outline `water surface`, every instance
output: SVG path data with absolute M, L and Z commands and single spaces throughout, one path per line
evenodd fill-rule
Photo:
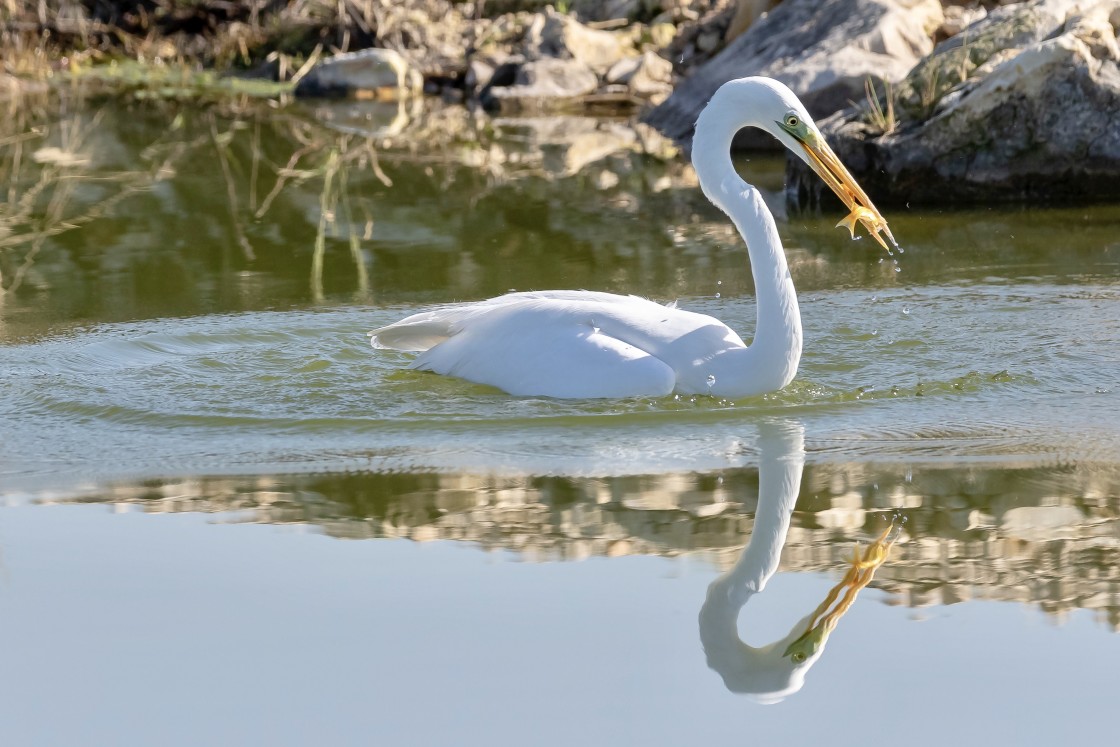
M 718 316 L 750 338 L 753 289 L 741 241 L 700 194 L 684 161 L 626 122 L 488 120 L 441 108 L 421 117 L 343 104 L 321 125 L 308 110 L 227 104 L 204 107 L 87 102 L 25 110 L 12 120 L 0 169 L 10 184 L 0 219 L 0 496 L 0 607 L 0 733 L 12 744 L 206 742 L 464 744 L 772 741 L 862 743 L 870 732 L 941 745 L 944 731 L 914 726 L 952 713 L 955 734 L 1033 745 L 1099 738 L 1115 729 L 1105 698 L 1120 660 L 1120 487 L 1120 246 L 1116 206 L 1053 210 L 899 211 L 887 216 L 906 253 L 892 257 L 831 227 L 839 215 L 784 215 L 780 160 L 744 158 L 742 172 L 768 190 L 801 300 L 807 346 L 797 380 L 783 392 L 733 402 L 706 397 L 571 402 L 510 397 L 492 389 L 406 370 L 409 355 L 370 349 L 364 332 L 428 306 L 524 289 L 577 288 L 635 293 Z M 732 582 L 730 622 L 753 647 L 794 635 L 847 571 L 856 543 L 866 546 L 894 521 L 900 537 L 793 688 L 765 685 L 703 630 L 714 592 Z M 751 536 L 777 538 L 768 561 L 740 572 Z

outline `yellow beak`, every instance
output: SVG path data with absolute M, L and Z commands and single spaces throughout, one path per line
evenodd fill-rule
M 899 246 L 890 231 L 885 220 L 853 177 L 825 141 L 813 132 L 809 138 L 797 140 L 807 155 L 810 166 L 850 210 L 850 214 L 840 221 L 837 225 L 847 227 L 854 239 L 856 223 L 860 222 L 885 250 L 891 251 L 883 237 L 888 238 L 894 247 Z

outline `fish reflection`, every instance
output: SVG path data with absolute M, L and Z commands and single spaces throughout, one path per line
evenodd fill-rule
M 751 695 L 762 703 L 775 703 L 802 689 L 807 672 L 823 653 L 829 635 L 886 558 L 897 533 L 893 522 L 864 552 L 857 547 L 847 573 L 813 612 L 800 620 L 784 638 L 759 648 L 747 645 L 740 639 L 736 623 L 741 610 L 754 595 L 762 591 L 777 569 L 799 491 L 805 458 L 803 426 L 799 422 L 762 423 L 759 435 L 759 499 L 751 538 L 738 561 L 731 569 L 712 582 L 699 615 L 700 636 L 709 667 L 720 674 L 729 691 Z

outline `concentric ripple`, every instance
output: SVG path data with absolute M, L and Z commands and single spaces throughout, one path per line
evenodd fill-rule
M 418 469 L 610 474 L 715 469 L 749 463 L 755 424 L 764 418 L 796 418 L 805 424 L 812 458 L 925 460 L 1031 456 L 1064 459 L 1120 460 L 1120 428 L 1110 414 L 1120 387 L 1120 324 L 1116 289 L 1034 285 L 1030 296 L 996 284 L 963 288 L 902 289 L 874 297 L 863 291 L 840 291 L 803 298 L 807 348 L 797 381 L 783 392 L 735 402 L 703 397 L 616 401 L 559 401 L 541 398 L 513 398 L 486 387 L 407 370 L 408 355 L 370 349 L 364 332 L 414 309 L 331 308 L 319 311 L 264 312 L 107 325 L 77 334 L 0 348 L 0 412 L 19 434 L 2 447 L 5 479 L 40 481 L 59 471 L 99 476 L 345 469 L 402 470 Z M 684 305 L 718 316 L 750 334 L 751 299 L 696 299 Z

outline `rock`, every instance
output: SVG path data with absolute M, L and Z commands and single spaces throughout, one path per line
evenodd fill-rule
M 575 59 L 599 75 L 605 75 L 609 69 L 621 59 L 634 53 L 628 38 L 606 31 L 592 29 L 580 23 L 574 18 L 557 13 L 553 8 L 548 7 L 545 13 L 536 17 L 526 35 L 526 55 L 531 58 L 550 58 Z
M 987 11 L 983 6 L 969 7 L 957 5 L 948 5 L 943 8 L 944 18 L 934 37 L 939 41 L 954 37 L 972 24 L 986 17 Z
M 1120 81 L 1115 34 L 1107 20 L 1117 4 L 1112 0 L 1085 7 L 1069 0 L 1039 0 L 999 9 L 942 45 L 916 68 L 899 92 L 901 120 L 894 131 L 886 135 L 869 125 L 861 108 L 851 108 L 819 124 L 840 156 L 877 202 L 909 204 L 1082 201 L 1120 198 Z M 792 164 L 787 178 L 793 202 L 812 204 L 819 192 L 809 171 Z M 964 46 L 963 37 L 973 38 L 975 46 Z
M 607 83 L 619 83 L 626 84 L 630 92 L 641 98 L 652 100 L 657 104 L 672 93 L 672 64 L 653 52 L 647 51 L 640 56 L 621 60 L 608 71 L 606 78 Z
M 300 80 L 295 89 L 296 97 L 350 96 L 360 98 L 402 98 L 419 94 L 422 88 L 422 77 L 399 53 L 386 49 L 368 49 L 357 52 L 335 55 L 318 63 Z
M 598 6 L 599 10 L 596 20 L 604 21 L 618 19 L 632 19 L 638 16 L 645 4 L 645 0 L 606 0 L 593 4 Z
M 495 71 L 494 67 L 481 60 L 471 60 L 467 66 L 467 70 L 464 77 L 464 86 L 466 90 L 471 92 L 480 91 L 489 85 L 494 75 Z
M 941 24 L 943 16 L 939 0 L 785 0 L 684 81 L 667 101 L 648 114 L 645 120 L 672 138 L 682 141 L 690 140 L 695 119 L 716 89 L 728 80 L 751 75 L 765 75 L 785 82 L 798 94 L 814 117 L 824 117 L 856 100 L 863 100 L 865 79 L 870 76 L 890 81 L 900 81 L 920 58 L 934 48 L 929 34 Z M 768 135 L 745 129 L 736 140 L 737 147 L 777 147 Z
M 944 97 L 970 78 L 983 77 L 995 67 L 1018 54 L 1021 49 L 1062 31 L 1067 15 L 1077 7 L 1078 0 L 1036 0 L 999 8 L 968 27 L 958 35 L 941 43 L 910 72 L 898 88 L 898 105 L 910 120 L 927 120 L 941 103 Z
M 651 43 L 658 49 L 662 49 L 669 46 L 676 35 L 676 28 L 673 24 L 664 22 L 652 24 L 648 30 Z
M 781 0 L 738 0 L 734 14 L 725 33 L 725 41 L 730 41 L 742 34 L 761 17 L 775 6 Z
M 1118 48 L 1116 33 L 1111 18 L 1115 18 L 1120 22 L 1120 3 L 1108 3 L 1102 2 L 1085 13 L 1077 14 L 1068 19 L 1065 29 L 1089 46 L 1092 55 L 1095 59 L 1116 61 L 1120 59 L 1120 48 Z
M 641 64 L 641 57 L 629 57 L 621 60 L 611 67 L 605 77 L 606 83 L 626 83 L 634 76 Z
M 536 111 L 567 108 L 580 104 L 581 98 L 595 91 L 598 86 L 598 78 L 589 68 L 577 59 L 544 58 L 527 62 L 518 69 L 515 84 L 505 87 L 493 86 L 488 89 L 489 95 L 503 112 L 529 110 Z

